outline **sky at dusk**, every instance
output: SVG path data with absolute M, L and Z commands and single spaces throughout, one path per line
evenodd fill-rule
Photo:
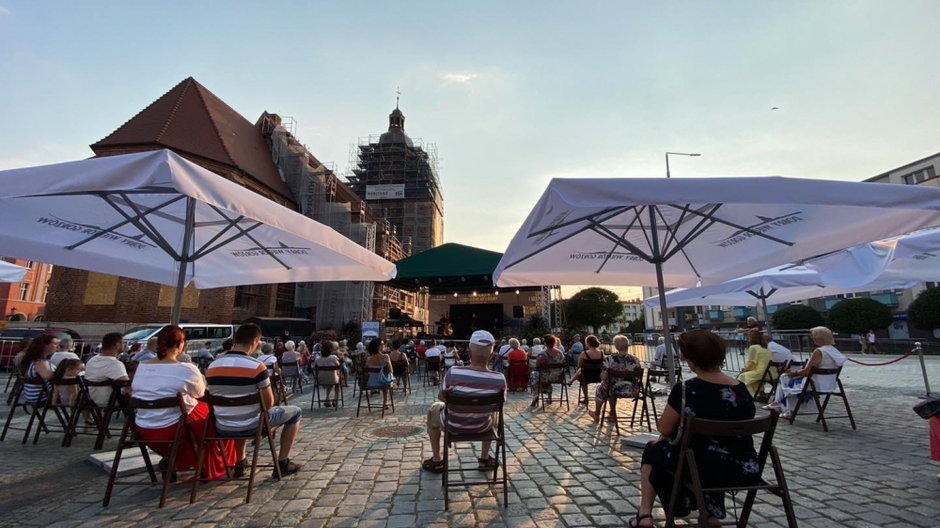
M 253 123 L 264 110 L 294 118 L 296 136 L 323 162 L 333 162 L 340 175 L 349 172 L 349 152 L 360 138 L 385 131 L 398 86 L 408 134 L 437 145 L 445 203 L 445 240 L 502 252 L 552 177 L 664 177 L 664 151 L 697 152 L 700 158 L 670 158 L 673 178 L 776 175 L 858 181 L 940 151 L 936 88 L 940 83 L 940 47 L 934 43 L 940 3 L 932 1 L 727 2 L 351 2 L 137 2 L 0 0 L 0 114 L 5 119 L 0 147 L 0 169 L 65 161 L 92 156 L 88 145 L 106 136 L 181 80 L 191 75 Z

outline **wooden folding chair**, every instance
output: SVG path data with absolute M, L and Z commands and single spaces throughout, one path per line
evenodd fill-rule
M 366 369 L 364 373 L 363 379 L 360 379 L 362 389 L 360 389 L 356 416 L 359 417 L 360 413 L 363 395 L 366 397 L 367 409 L 371 414 L 373 407 L 370 397 L 370 391 L 374 390 L 383 392 L 383 402 L 385 399 L 385 394 L 387 394 L 387 399 L 391 407 L 391 412 L 395 413 L 394 400 L 394 392 L 389 385 L 372 387 L 367 384 L 371 373 L 382 372 L 383 367 L 379 366 L 371 366 Z M 380 402 L 376 407 L 381 407 L 382 413 L 382 418 L 384 418 L 385 410 L 384 404 Z
M 4 440 L 8 430 L 25 431 L 21 442 L 24 446 L 27 442 L 34 423 L 42 412 L 51 396 L 49 384 L 39 376 L 31 378 L 21 378 L 19 385 L 15 387 L 12 397 L 12 402 L 3 430 L 0 434 L 0 441 Z M 26 427 L 11 426 L 12 421 L 18 409 L 21 409 L 30 416 Z M 24 396 L 31 388 L 37 391 L 37 397 L 31 401 L 26 401 Z M 49 429 L 42 418 L 37 425 L 37 433 L 42 430 L 48 433 Z
M 581 371 L 581 377 L 579 381 L 579 392 L 578 405 L 585 405 L 588 411 L 590 411 L 590 401 L 594 399 L 590 392 L 590 385 L 593 383 L 600 383 L 600 375 L 603 370 L 603 359 L 597 360 L 586 359 L 582 364 Z
M 162 472 L 163 481 L 159 504 L 161 508 L 165 505 L 171 477 L 174 471 L 177 454 L 182 442 L 187 441 L 196 449 L 196 443 L 191 429 L 187 421 L 184 398 L 180 392 L 177 396 L 151 400 L 144 400 L 130 397 L 129 412 L 121 432 L 102 504 L 105 508 L 109 504 L 116 480 L 121 458 L 125 448 L 139 448 L 151 482 L 127 482 L 122 485 L 151 485 L 158 482 L 155 471 L 147 450 L 147 445 L 165 444 L 171 446 L 166 470 Z M 180 413 L 180 418 L 177 422 L 173 439 L 169 441 L 145 441 L 139 435 L 136 429 L 136 412 L 141 409 L 153 410 L 177 408 Z M 200 468 L 196 467 L 197 475 Z
M 829 416 L 830 419 L 839 418 L 849 418 L 853 431 L 857 429 L 843 385 L 840 378 L 842 366 L 835 368 L 813 368 L 810 374 L 804 382 L 802 390 L 798 396 L 796 406 L 789 419 L 791 425 L 794 421 L 803 403 L 811 397 L 817 407 L 817 415 L 816 422 L 822 424 L 824 431 L 828 432 L 825 413 L 831 397 L 835 396 L 842 399 L 847 415 Z M 813 380 L 814 376 L 835 375 L 837 390 L 821 392 Z M 820 398 L 821 393 L 826 396 L 821 403 Z
M 692 414 L 686 415 L 675 474 L 674 483 L 670 496 L 670 502 L 666 512 L 666 528 L 675 527 L 675 510 L 679 501 L 679 494 L 683 488 L 690 490 L 695 498 L 699 514 L 698 527 L 716 526 L 709 523 L 709 513 L 705 505 L 704 497 L 705 493 L 732 492 L 732 501 L 736 492 L 745 491 L 746 495 L 740 514 L 735 520 L 720 522 L 717 526 L 734 526 L 745 528 L 752 510 L 757 492 L 766 490 L 781 498 L 788 528 L 797 528 L 797 522 L 778 452 L 773 443 L 773 439 L 778 419 L 777 412 L 771 412 L 766 416 L 749 420 L 737 421 L 717 421 L 696 419 Z M 696 435 L 716 437 L 730 437 L 751 436 L 762 433 L 763 436 L 758 454 L 758 476 L 762 476 L 768 456 L 771 460 L 775 483 L 769 483 L 761 477 L 755 484 L 748 485 L 715 486 L 703 487 L 701 477 L 691 442 Z
M 397 361 L 392 361 L 393 373 L 401 373 L 395 375 L 396 382 L 404 394 L 411 391 L 410 380 L 410 367 L 407 359 L 402 359 Z
M 442 360 L 440 356 L 436 356 L 432 357 L 426 357 L 425 362 L 425 366 L 423 382 L 424 386 L 437 385 L 440 381 Z M 436 383 L 433 377 L 436 373 L 438 377 Z
M 529 364 L 528 360 L 510 360 L 507 372 L 507 380 L 508 390 L 515 392 L 520 391 L 525 392 L 528 388 L 530 372 Z
M 268 418 L 268 413 L 263 406 L 260 391 L 248 395 L 235 397 L 228 397 L 206 393 L 204 398 L 210 409 L 210 414 L 203 427 L 202 441 L 197 452 L 197 468 L 201 468 L 207 449 L 216 449 L 224 460 L 225 456 L 222 442 L 228 440 L 253 440 L 253 445 L 251 463 L 247 479 L 243 477 L 233 477 L 230 465 L 226 467 L 226 474 L 229 480 L 248 480 L 248 486 L 245 503 L 250 503 L 257 469 L 273 467 L 276 480 L 281 480 L 281 472 L 274 440 L 275 432 L 269 425 Z M 228 407 L 240 407 L 242 406 L 257 406 L 259 411 L 257 425 L 253 431 L 249 431 L 242 435 L 219 434 L 218 424 L 214 409 Z M 262 438 L 267 438 L 272 460 L 272 464 L 258 464 L 258 459 Z M 197 477 L 193 477 L 190 499 L 191 504 L 195 502 L 198 484 L 203 480 Z M 216 435 L 209 435 L 209 425 L 211 421 L 215 425 Z
M 652 426 L 647 399 L 647 391 L 644 382 L 644 369 L 641 368 L 633 371 L 628 371 L 608 369 L 607 374 L 608 386 L 612 388 L 617 381 L 631 381 L 637 388 L 637 394 L 632 397 L 633 407 L 630 419 L 630 428 L 634 426 L 638 404 L 641 404 L 640 423 L 646 420 L 647 428 L 652 432 Z M 621 435 L 619 424 L 626 421 L 625 417 L 621 418 L 616 411 L 619 398 L 614 395 L 611 390 L 598 411 L 598 417 L 599 421 L 598 430 L 602 429 L 605 422 L 613 422 L 617 436 Z M 606 411 L 609 404 L 614 417 L 612 419 Z
M 538 375 L 538 383 L 536 389 L 540 404 L 543 410 L 547 404 L 552 404 L 550 393 L 543 389 L 544 384 L 550 386 L 559 385 L 558 401 L 560 405 L 563 396 L 566 405 L 566 409 L 570 411 L 570 402 L 568 396 L 568 388 L 566 372 L 568 367 L 564 364 L 551 364 L 535 368 Z
M 297 362 L 285 362 L 281 364 L 280 373 L 286 388 L 292 394 L 298 393 L 303 393 L 304 379 Z
M 756 401 L 767 401 L 768 398 L 761 399 L 757 398 L 762 394 L 771 395 L 775 393 L 779 380 L 779 376 L 787 367 L 789 361 L 778 362 L 770 361 L 763 372 L 762 377 L 753 396 Z M 770 386 L 770 390 L 766 392 L 764 390 L 768 383 Z
M 445 510 L 449 510 L 449 492 L 450 488 L 478 485 L 502 486 L 503 494 L 503 508 L 508 504 L 508 479 L 506 459 L 506 440 L 503 408 L 505 400 L 505 393 L 501 391 L 491 395 L 464 395 L 447 392 L 444 394 L 443 433 L 443 458 L 442 487 L 444 492 Z M 481 480 L 468 480 L 451 481 L 450 475 L 482 471 L 475 465 L 471 468 L 462 468 L 458 461 L 456 467 L 452 468 L 449 454 L 451 446 L 458 443 L 490 441 L 495 450 L 492 456 L 496 459 L 497 465 L 493 470 L 493 479 Z M 497 414 L 495 426 L 486 432 L 471 434 L 452 431 L 448 426 L 448 416 L 450 412 L 464 414 Z M 502 469 L 502 478 L 498 477 Z
M 341 380 L 335 383 L 321 383 L 319 373 L 325 373 L 338 372 L 342 369 L 340 365 L 332 366 L 321 366 L 314 364 L 313 380 L 314 384 L 314 390 L 311 399 L 311 403 L 310 410 L 312 411 L 315 405 L 318 407 L 324 406 L 324 403 L 330 400 L 322 400 L 320 391 L 321 387 L 325 388 L 334 387 L 333 391 L 339 395 L 333 400 L 335 404 L 337 400 L 345 407 L 344 396 Z M 337 409 L 335 405 L 333 409 Z
M 89 410 L 98 428 L 98 436 L 95 443 L 94 450 L 102 449 L 105 439 L 112 437 L 111 432 L 120 433 L 120 428 L 112 431 L 111 426 L 113 416 L 117 413 L 123 414 L 125 419 L 130 411 L 128 397 L 121 390 L 130 387 L 131 380 L 105 380 L 96 382 L 90 381 L 81 377 L 81 382 L 88 397 L 87 401 Z M 89 389 L 93 387 L 109 387 L 111 391 L 107 404 L 103 407 L 97 405 L 91 397 Z

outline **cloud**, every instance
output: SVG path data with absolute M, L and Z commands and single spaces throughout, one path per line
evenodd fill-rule
M 446 73 L 442 75 L 443 80 L 447 83 L 466 83 L 477 77 L 477 74 L 469 73 Z
M 10 13 L 10 10 L 7 8 L 1 5 L 0 6 L 0 15 L 5 15 Z

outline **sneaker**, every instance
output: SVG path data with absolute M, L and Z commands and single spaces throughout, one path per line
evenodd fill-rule
M 301 465 L 292 462 L 288 459 L 283 460 L 279 460 L 278 463 L 280 467 L 281 476 L 283 477 L 297 473 L 301 469 Z M 275 470 L 272 477 L 277 478 L 277 473 Z
M 240 478 L 244 476 L 245 472 L 245 468 L 248 463 L 247 459 L 243 459 L 236 462 L 234 466 L 233 473 L 234 478 Z

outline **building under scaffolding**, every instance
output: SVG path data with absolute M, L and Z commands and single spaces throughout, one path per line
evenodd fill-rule
M 350 165 L 355 167 L 347 177 L 350 188 L 378 214 L 388 220 L 397 230 L 398 235 L 405 243 L 410 242 L 412 251 L 417 253 L 443 244 L 443 198 L 438 174 L 436 145 L 413 140 L 404 132 L 404 114 L 397 108 L 389 115 L 389 130 L 380 136 L 372 136 L 363 139 L 351 150 Z
M 293 120 L 265 112 L 259 122 L 263 134 L 268 142 L 275 164 L 289 187 L 302 214 L 329 226 L 366 248 L 390 260 L 398 260 L 410 253 L 410 248 L 400 243 L 394 228 L 389 222 L 377 217 L 364 201 L 336 176 L 335 171 L 318 160 L 292 134 Z M 386 286 L 364 281 L 297 283 L 294 298 L 294 316 L 311 318 L 319 329 L 331 328 L 340 329 L 344 324 L 385 317 L 384 313 L 374 308 L 395 308 L 415 312 L 414 303 L 418 296 L 409 292 L 406 296 Z

